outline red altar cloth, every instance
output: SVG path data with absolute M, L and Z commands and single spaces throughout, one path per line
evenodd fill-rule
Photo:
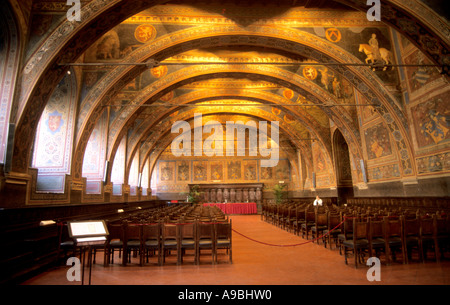
M 205 203 L 202 205 L 207 206 L 216 206 L 220 208 L 225 214 L 256 214 L 257 212 L 257 207 L 255 202 L 250 202 L 252 203 Z

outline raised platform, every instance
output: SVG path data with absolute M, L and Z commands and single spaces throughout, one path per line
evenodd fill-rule
M 224 213 L 229 215 L 234 214 L 234 215 L 241 214 L 256 214 L 257 212 L 257 207 L 255 202 L 250 202 L 252 203 L 205 203 L 202 205 L 207 206 L 216 206 L 220 208 Z

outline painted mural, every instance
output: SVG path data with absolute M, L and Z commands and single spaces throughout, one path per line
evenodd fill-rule
M 449 106 L 450 101 L 448 93 L 447 92 L 430 99 L 411 108 L 411 112 L 413 117 L 413 121 L 415 128 L 415 133 L 418 147 L 420 148 L 449 142 L 450 136 L 450 110 Z
M 37 168 L 38 170 L 36 190 L 46 192 L 64 193 L 65 175 L 70 173 L 73 133 L 75 117 L 76 103 L 76 86 L 74 78 L 70 76 L 66 76 L 61 82 L 51 97 L 41 117 L 37 130 L 32 163 L 32 167 Z
M 369 160 L 384 157 L 392 154 L 392 149 L 389 136 L 389 133 L 383 123 L 379 123 L 375 125 L 366 129 L 364 133 L 365 135 L 366 149 Z

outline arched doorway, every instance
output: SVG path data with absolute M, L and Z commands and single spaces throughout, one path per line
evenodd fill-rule
M 353 197 L 353 189 L 351 169 L 349 152 L 348 145 L 339 129 L 336 129 L 333 136 L 333 153 L 335 169 L 336 176 L 338 203 L 346 202 L 346 198 Z

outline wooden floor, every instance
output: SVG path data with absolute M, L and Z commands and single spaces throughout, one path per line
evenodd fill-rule
M 142 267 L 138 265 L 138 258 L 133 258 L 132 263 L 124 267 L 119 264 L 120 260 L 117 256 L 115 264 L 108 267 L 103 267 L 102 253 L 97 255 L 97 261 L 92 270 L 92 285 L 255 285 L 343 285 L 347 284 L 362 285 L 450 285 L 450 260 L 444 260 L 440 264 L 430 260 L 424 263 L 414 262 L 407 264 L 395 263 L 390 266 L 381 265 L 381 282 L 368 282 L 366 275 L 369 266 L 361 266 L 356 270 L 351 259 L 348 266 L 344 262 L 344 257 L 339 254 L 338 250 L 325 249 L 322 244 L 308 243 L 293 247 L 270 246 L 266 244 L 289 245 L 303 243 L 305 240 L 261 220 L 259 215 L 240 215 L 231 217 L 233 222 L 233 229 L 242 234 L 257 241 L 251 240 L 237 233 L 233 232 L 233 264 L 229 264 L 223 251 L 219 257 L 219 264 L 211 265 L 210 257 L 202 255 L 200 265 L 193 265 L 193 257 L 188 256 L 182 265 L 176 266 L 174 258 L 168 258 L 164 266 L 157 266 L 154 261 Z M 80 282 L 69 282 L 65 276 L 70 266 L 62 266 L 43 273 L 23 283 L 25 285 L 80 285 Z

